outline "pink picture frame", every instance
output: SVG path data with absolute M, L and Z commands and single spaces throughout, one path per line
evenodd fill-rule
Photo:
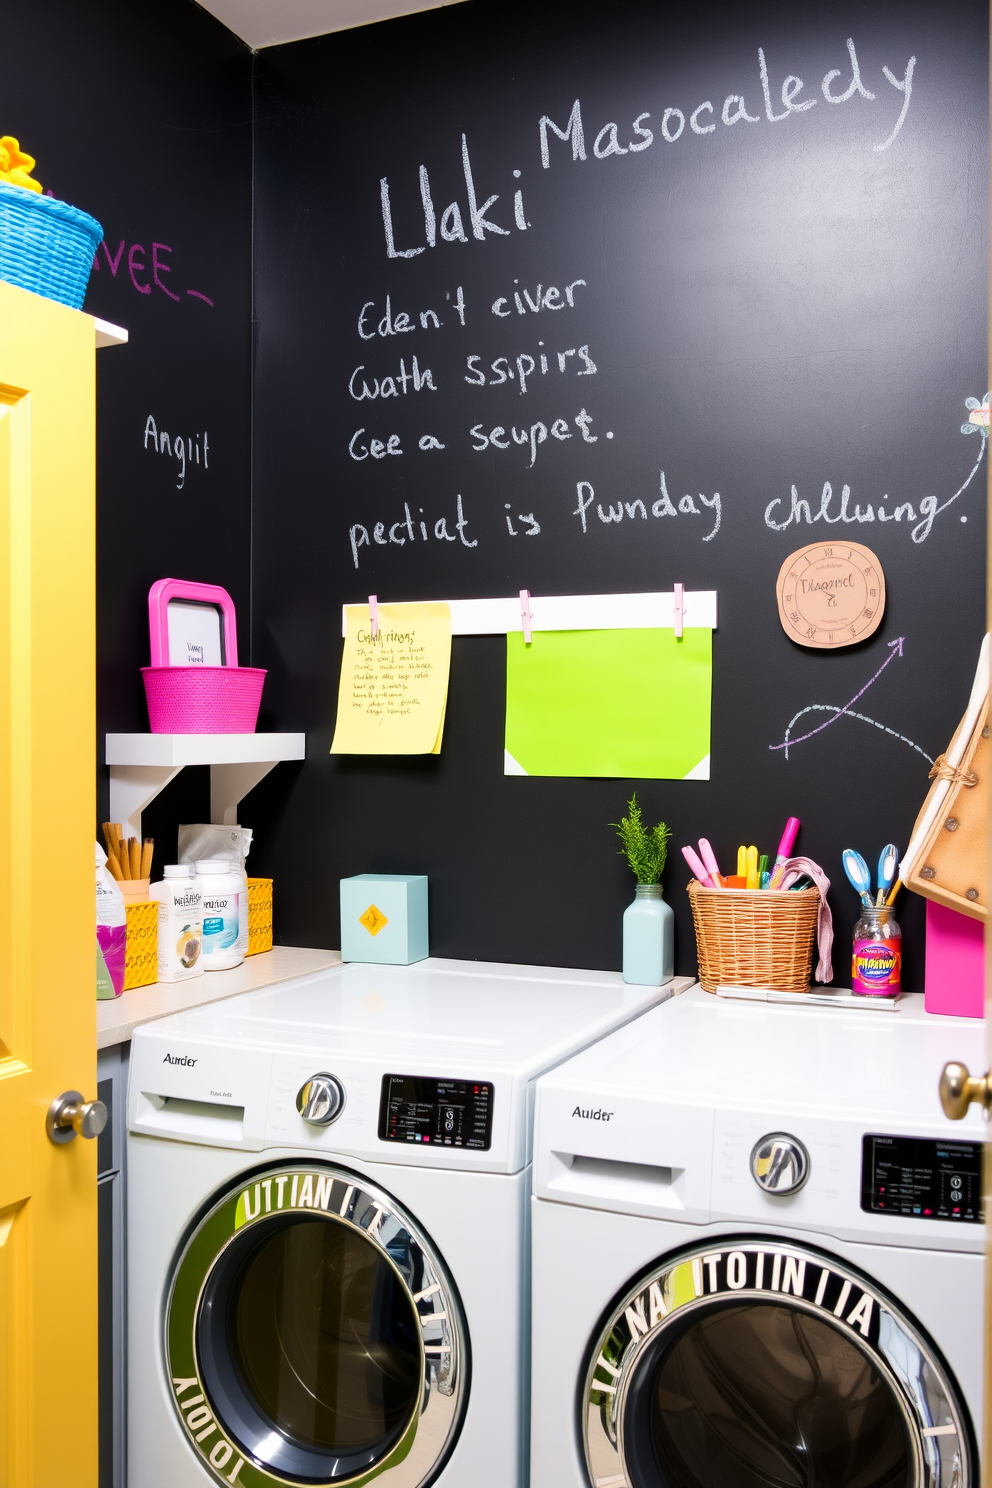
M 150 637 L 150 659 L 152 667 L 170 667 L 170 660 L 168 608 L 170 601 L 177 600 L 212 606 L 219 610 L 222 622 L 223 650 L 223 666 L 230 668 L 238 668 L 238 660 L 235 606 L 228 592 L 221 586 L 190 582 L 166 578 L 158 581 L 150 587 L 148 599 Z

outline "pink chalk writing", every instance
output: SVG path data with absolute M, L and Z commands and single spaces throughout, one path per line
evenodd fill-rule
M 106 240 L 102 241 L 93 260 L 93 270 L 101 272 L 108 268 L 112 278 L 116 280 L 126 256 L 127 276 L 134 290 L 147 297 L 156 289 L 175 302 L 183 301 L 184 295 L 167 283 L 164 277 L 173 274 L 173 265 L 168 258 L 174 251 L 172 247 L 160 242 L 152 242 L 149 249 L 139 242 L 128 244 L 126 239 L 121 239 L 115 251 L 111 250 Z M 198 289 L 185 289 L 185 295 L 199 300 L 213 308 L 214 300 Z M 101 265 L 101 250 L 104 258 Z

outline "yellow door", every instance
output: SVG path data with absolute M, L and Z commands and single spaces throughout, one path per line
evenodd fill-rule
M 95 663 L 94 324 L 91 318 L 0 282 L 0 1488 L 97 1488 L 97 1227 L 96 1142 L 76 1139 L 57 1146 L 46 1135 L 46 1112 L 55 1097 L 74 1089 L 89 1099 L 96 1094 L 94 846 L 95 790 Z

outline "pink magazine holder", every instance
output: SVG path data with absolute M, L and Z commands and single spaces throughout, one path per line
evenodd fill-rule
M 148 595 L 151 665 L 142 669 L 151 733 L 251 733 L 255 731 L 266 669 L 238 667 L 236 612 L 231 596 L 220 586 L 165 579 L 153 584 Z M 218 607 L 223 621 L 223 666 L 170 666 L 168 604 L 174 598 Z

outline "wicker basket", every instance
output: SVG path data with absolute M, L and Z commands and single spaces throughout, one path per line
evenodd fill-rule
M 707 889 L 693 879 L 688 887 L 696 935 L 700 986 L 713 994 L 720 985 L 756 986 L 800 993 L 809 991 L 820 898 L 818 889 L 759 891 Z
M 214 666 L 169 667 L 142 667 L 151 733 L 251 733 L 255 731 L 266 670 L 257 668 Z
M 273 880 L 269 878 L 257 878 L 249 877 L 247 881 L 248 885 L 248 915 L 249 939 L 247 956 L 271 950 L 273 945 L 272 920 L 273 890 Z
M 92 217 L 67 203 L 46 195 L 0 182 L 0 279 L 77 309 L 82 306 L 95 254 L 103 235 L 102 226 Z
M 130 990 L 156 982 L 158 977 L 157 940 L 158 902 L 147 900 L 126 904 L 127 928 L 124 991 Z

